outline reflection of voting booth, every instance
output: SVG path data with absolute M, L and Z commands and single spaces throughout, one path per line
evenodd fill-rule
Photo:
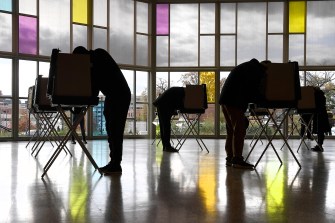
M 264 132 L 265 134 L 266 129 L 270 122 L 272 123 L 275 129 L 272 135 L 268 136 L 268 142 L 256 163 L 255 168 L 271 144 L 276 134 L 279 134 L 284 141 L 285 145 L 292 155 L 299 166 L 301 166 L 295 155 L 292 150 L 287 141 L 282 131 L 283 124 L 291 110 L 297 108 L 298 101 L 301 97 L 300 83 L 299 76 L 299 68 L 297 62 L 290 62 L 286 63 L 272 63 L 266 64 L 267 68 L 266 72 L 267 74 L 265 86 L 265 98 L 261 104 L 260 102 L 257 106 L 261 108 L 265 108 L 268 114 L 268 118 L 258 136 L 258 140 Z M 253 151 L 256 145 L 254 144 L 246 158 L 247 159 Z M 274 146 L 272 146 L 280 162 L 282 162 Z M 281 113 L 280 119 L 276 118 L 279 117 L 277 113 Z
M 69 131 L 64 136 L 56 150 L 51 157 L 44 168 L 44 172 L 42 176 L 44 176 L 65 146 L 71 135 L 73 135 L 92 164 L 97 170 L 98 167 L 87 148 L 80 139 L 75 130 L 89 108 L 98 104 L 99 100 L 98 96 L 92 94 L 91 75 L 90 67 L 91 69 L 90 57 L 89 55 L 77 54 L 70 54 L 60 53 L 55 48 L 52 52 L 49 76 L 47 93 L 52 102 L 52 106 L 56 107 L 57 110 L 69 129 Z M 81 110 L 76 121 L 72 124 L 71 118 L 66 115 L 66 111 L 72 107 L 80 107 Z

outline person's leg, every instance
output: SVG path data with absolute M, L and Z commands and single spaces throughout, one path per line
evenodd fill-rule
M 72 144 L 76 144 L 75 138 L 73 134 L 71 134 L 71 138 Z M 76 119 L 76 115 L 74 114 L 72 114 L 72 124 L 75 123 Z
M 157 107 L 157 111 L 159 120 L 160 130 L 160 135 L 162 142 L 163 148 L 171 147 L 170 141 L 171 127 L 171 117 L 166 109 L 167 108 L 163 108 Z
M 110 151 L 110 163 L 104 167 L 100 168 L 100 171 L 106 173 L 111 173 L 122 172 L 121 163 L 122 159 L 123 147 L 123 138 L 126 121 L 127 116 L 130 102 L 130 95 L 129 100 L 125 99 L 122 101 L 113 101 L 108 97 L 105 98 L 104 110 L 104 114 L 106 122 L 106 129 L 108 136 L 108 140 Z
M 246 127 L 245 116 L 243 110 L 235 107 L 229 106 L 224 106 L 223 110 L 226 118 L 226 116 L 227 116 L 226 120 L 230 120 L 227 122 L 232 132 L 232 140 L 231 138 L 232 146 L 232 152 L 233 154 L 232 165 L 236 167 L 243 168 L 253 169 L 254 166 L 250 164 L 245 162 L 242 155 L 243 153 L 244 140 L 246 133 Z M 229 151 L 229 147 L 225 148 Z
M 227 133 L 225 147 L 226 154 L 227 158 L 226 157 L 227 161 L 229 162 L 229 158 L 230 160 L 233 156 L 233 126 L 231 118 L 227 109 L 225 105 L 222 105 L 221 108 L 225 118 L 226 124 L 226 129 Z
M 178 150 L 177 150 L 171 146 L 171 119 L 173 115 L 173 113 L 170 109 L 163 107 L 158 107 L 157 110 L 159 119 L 160 129 L 160 133 L 163 147 L 163 151 L 172 152 L 178 152 Z
M 84 116 L 80 122 L 80 126 L 83 142 L 86 144 L 87 143 L 86 140 L 85 125 L 85 118 Z

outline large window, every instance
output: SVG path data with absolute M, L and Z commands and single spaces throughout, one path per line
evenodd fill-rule
M 48 0 L 0 0 L 0 58 L 1 72 L 0 95 L 1 105 L 0 110 L 1 138 L 24 138 L 36 129 L 36 122 L 27 110 L 28 88 L 34 84 L 38 74 L 48 78 L 51 49 L 58 48 L 64 53 L 71 53 L 76 46 L 83 46 L 90 49 L 105 48 L 120 66 L 130 86 L 132 95 L 125 132 L 127 136 L 145 137 L 153 132 L 152 119 L 154 110 L 150 93 L 156 91 L 156 95 L 172 86 L 184 86 L 188 83 L 197 84 L 206 83 L 209 97 L 209 106 L 199 126 L 201 135 L 212 136 L 225 135 L 225 122 L 218 104 L 218 96 L 227 75 L 235 66 L 252 58 L 277 62 L 297 61 L 300 65 L 301 85 L 319 86 L 326 92 L 329 111 L 333 112 L 334 106 L 333 73 L 335 69 L 335 40 L 335 1 L 302 1 L 298 0 L 282 1 L 218 1 L 214 0 L 183 3 L 163 1 L 103 0 L 64 0 L 60 1 Z M 100 95 L 101 103 L 90 111 L 87 117 L 88 137 L 105 136 L 104 119 L 102 114 L 104 97 Z

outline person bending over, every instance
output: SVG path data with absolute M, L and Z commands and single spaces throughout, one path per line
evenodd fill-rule
M 110 161 L 106 166 L 99 168 L 100 172 L 105 174 L 118 173 L 122 172 L 121 164 L 123 152 L 123 141 L 125 125 L 131 98 L 131 92 L 126 80 L 121 70 L 113 58 L 106 50 L 98 48 L 98 49 L 88 51 L 85 47 L 79 46 L 74 49 L 73 53 L 88 54 L 90 55 L 92 66 L 91 70 L 92 84 L 92 88 L 94 95 L 98 95 L 100 90 L 105 97 L 103 114 L 105 118 L 110 152 Z
M 160 135 L 162 142 L 163 147 L 163 151 L 170 152 L 178 152 L 178 150 L 172 146 L 170 142 L 171 136 L 171 119 L 174 114 L 176 114 L 176 111 L 181 109 L 184 107 L 185 87 L 171 87 L 162 93 L 152 104 L 157 108 L 157 112 L 159 120 L 160 130 Z
M 226 165 L 238 168 L 254 169 L 254 165 L 247 163 L 242 156 L 247 123 L 245 122 L 246 118 L 245 113 L 249 103 L 255 103 L 255 104 L 264 98 L 264 94 L 262 90 L 264 85 L 266 74 L 266 66 L 262 65 L 271 62 L 269 61 L 265 61 L 261 63 L 256 59 L 251 59 L 251 60 L 243 63 L 237 66 L 230 72 L 222 88 L 220 95 L 219 102 L 226 121 L 227 135 L 225 147 L 226 153 Z

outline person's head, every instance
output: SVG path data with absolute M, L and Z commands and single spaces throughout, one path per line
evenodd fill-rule
M 73 51 L 73 54 L 89 54 L 89 52 L 86 48 L 82 46 L 80 46 L 76 47 Z
M 267 65 L 271 63 L 271 61 L 269 60 L 264 60 L 260 62 L 260 63 L 264 69 L 267 69 Z

